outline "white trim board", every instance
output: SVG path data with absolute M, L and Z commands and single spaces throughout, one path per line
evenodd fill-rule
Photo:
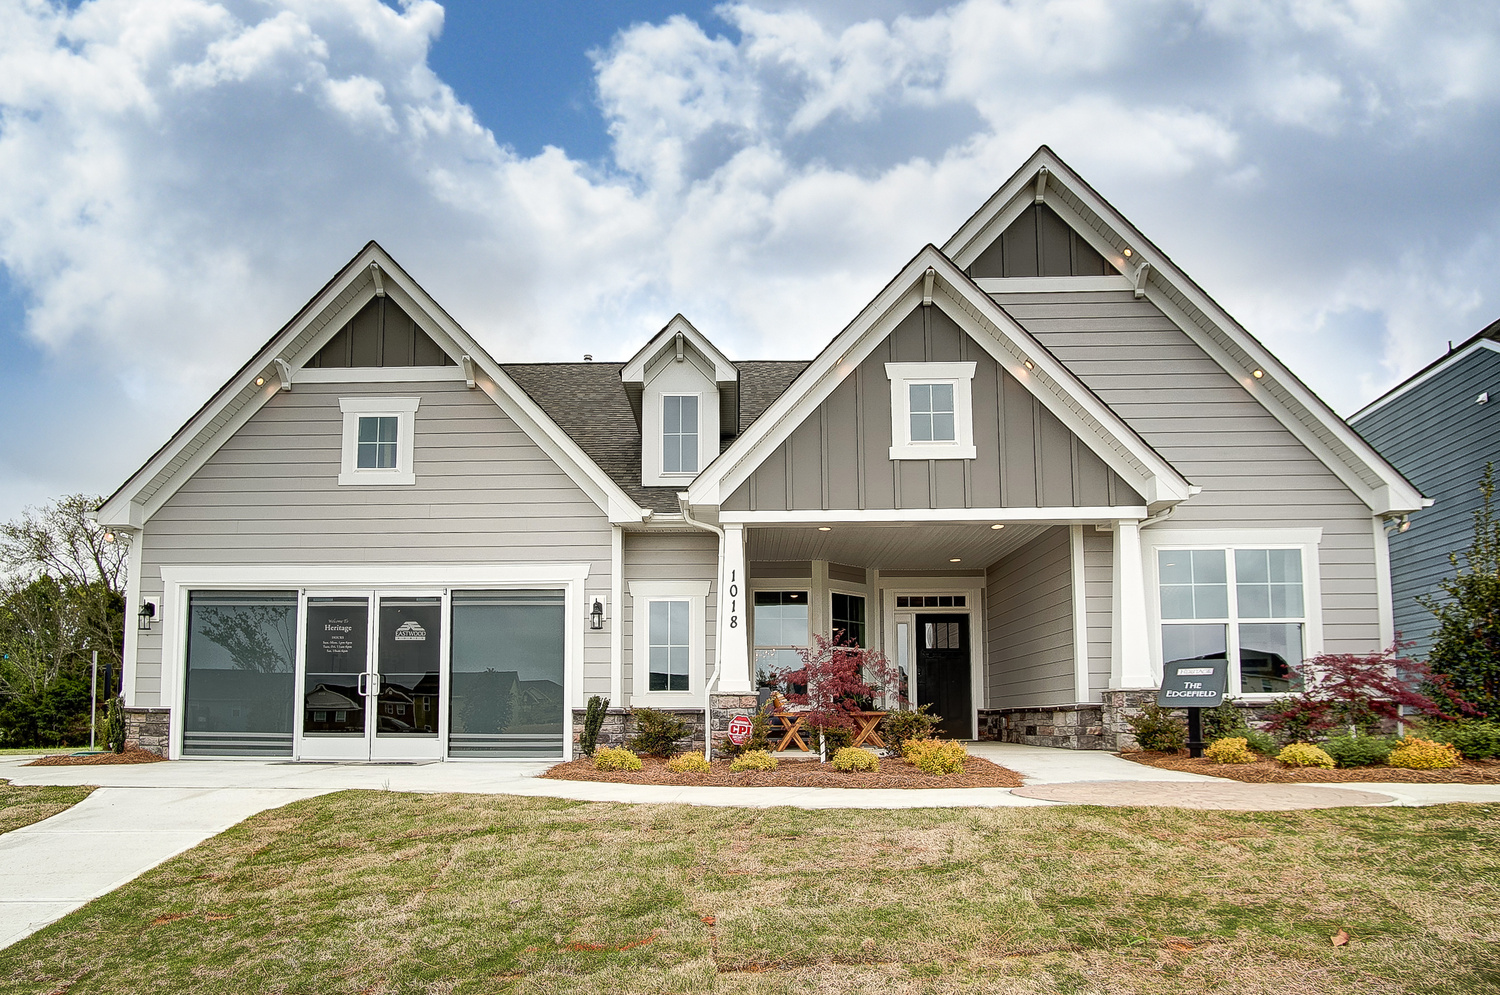
M 1500 352 L 1500 341 L 1487 338 L 1481 338 L 1443 357 L 1429 368 L 1395 387 L 1383 395 L 1349 416 L 1348 420 L 1351 425 L 1363 417 L 1377 410 L 1416 387 L 1450 368 L 1465 358 L 1480 350 Z
M 1045 522 L 1059 524 L 1086 524 L 1104 521 L 1145 519 L 1148 513 L 1145 506 L 1121 506 L 1117 507 L 1095 507 L 936 509 L 813 510 L 803 511 L 730 511 L 719 514 L 721 523 L 807 525 L 839 524 L 850 525 L 921 523 L 977 524 Z

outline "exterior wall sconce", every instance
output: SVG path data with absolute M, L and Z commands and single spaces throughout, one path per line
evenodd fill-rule
M 156 615 L 156 606 L 153 602 L 147 601 L 143 601 L 137 613 L 138 621 L 138 630 L 149 632 Z
M 602 598 L 596 598 L 592 601 L 592 605 L 589 617 L 590 629 L 595 631 L 602 630 L 604 626 L 605 612 L 605 606 Z

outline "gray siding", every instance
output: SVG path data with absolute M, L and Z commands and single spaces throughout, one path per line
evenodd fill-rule
M 1473 538 L 1473 514 L 1482 503 L 1478 485 L 1486 462 L 1500 459 L 1500 352 L 1485 347 L 1467 355 L 1353 423 L 1363 436 L 1426 496 L 1435 500 L 1433 507 L 1412 515 L 1408 532 L 1392 534 L 1389 542 L 1396 630 L 1418 644 L 1408 652 L 1424 657 L 1430 650 L 1436 619 L 1415 600 L 1419 595 L 1440 593 L 1436 582 L 1455 573 L 1448 553 L 1466 550 Z M 1493 399 L 1482 406 L 1475 399 L 1485 391 Z
M 1113 534 L 1084 526 L 1083 531 L 1085 590 L 1086 641 L 1088 649 L 1089 701 L 1102 701 L 1102 692 L 1108 689 L 1111 672 L 1113 610 Z
M 610 526 L 603 512 L 488 396 L 461 383 L 298 384 L 292 392 L 276 394 L 161 507 L 142 535 L 141 595 L 150 598 L 162 594 L 161 568 L 196 565 L 414 565 L 584 562 L 590 566 L 587 592 L 610 591 Z M 377 396 L 421 397 L 414 424 L 414 486 L 339 486 L 342 422 L 340 397 Z M 159 705 L 163 631 L 176 632 L 177 620 L 170 619 L 140 637 L 136 673 L 136 704 Z M 584 634 L 584 694 L 609 692 L 609 632 Z
M 821 510 L 1079 507 L 1144 504 L 1143 500 L 936 305 L 916 308 L 756 470 L 725 504 L 727 510 Z M 973 386 L 975 460 L 894 461 L 889 457 L 892 444 L 890 382 L 883 367 L 886 362 L 974 361 L 977 365 Z
M 695 683 L 695 688 L 702 689 L 712 671 L 716 642 L 718 539 L 712 534 L 696 529 L 689 532 L 660 532 L 626 533 L 624 539 L 622 569 L 625 585 L 625 597 L 629 605 L 624 621 L 624 657 L 623 690 L 629 703 L 648 704 L 646 699 L 631 701 L 636 685 L 636 670 L 633 650 L 637 612 L 629 591 L 629 582 L 646 580 L 667 581 L 709 581 L 711 586 L 706 604 L 705 651 Z
M 1150 301 L 1127 292 L 1000 294 L 994 298 L 1141 436 L 1203 492 L 1180 505 L 1170 527 L 1323 527 L 1320 555 L 1325 650 L 1332 652 L 1366 652 L 1380 643 L 1371 512 L 1352 491 Z
M 1066 704 L 1075 701 L 1071 558 L 1068 527 L 1059 525 L 993 565 L 986 573 L 987 657 L 985 672 L 987 707 L 1006 708 Z

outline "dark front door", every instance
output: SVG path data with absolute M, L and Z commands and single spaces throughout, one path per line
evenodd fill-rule
M 916 651 L 918 704 L 931 706 L 930 711 L 942 717 L 940 731 L 949 738 L 968 739 L 973 735 L 973 710 L 971 694 L 971 657 L 969 639 L 969 616 L 964 614 L 917 615 Z

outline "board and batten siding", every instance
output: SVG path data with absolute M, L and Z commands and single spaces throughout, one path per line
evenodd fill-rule
M 1144 500 L 935 304 L 914 309 L 789 436 L 723 504 L 732 511 L 1090 507 L 1144 505 Z M 975 362 L 972 390 L 976 460 L 892 460 L 891 391 L 886 362 Z
M 1149 444 L 1202 492 L 1176 507 L 1171 528 L 1323 528 L 1320 561 L 1325 651 L 1365 653 L 1378 647 L 1380 636 L 1372 512 L 1337 476 L 1154 304 L 1127 291 L 993 294 L 995 300 L 1106 403 Z
M 486 394 L 456 381 L 396 384 L 297 384 L 293 391 L 274 394 L 153 516 L 141 533 L 141 597 L 156 598 L 162 594 L 161 568 L 200 565 L 316 565 L 320 566 L 587 563 L 591 570 L 584 591 L 606 593 L 610 590 L 611 528 L 605 513 Z M 339 485 L 343 420 L 339 398 L 373 396 L 420 397 L 414 423 L 413 464 L 416 484 L 401 486 Z M 163 632 L 178 632 L 179 621 L 170 619 L 139 635 L 133 705 L 159 705 Z M 582 693 L 609 693 L 610 649 L 608 631 L 584 631 Z
M 649 705 L 649 697 L 634 698 L 637 685 L 634 652 L 635 626 L 644 619 L 629 591 L 632 581 L 710 582 L 707 600 L 703 659 L 698 662 L 693 686 L 696 693 L 706 686 L 716 655 L 718 540 L 715 535 L 696 529 L 690 532 L 676 531 L 626 532 L 623 537 L 622 566 L 625 594 L 629 607 L 624 615 L 623 644 L 624 650 L 623 691 L 627 699 L 618 706 L 630 704 Z M 641 667 L 639 685 L 644 691 L 646 670 Z
M 1448 554 L 1467 550 L 1473 538 L 1473 513 L 1481 506 L 1480 480 L 1487 462 L 1500 461 L 1500 351 L 1488 342 L 1350 423 L 1435 505 L 1411 515 L 1409 531 L 1392 533 L 1389 540 L 1395 627 L 1402 637 L 1417 642 L 1408 653 L 1425 658 L 1436 629 L 1436 618 L 1416 601 L 1419 595 L 1442 595 L 1437 582 L 1455 573 Z M 1476 400 L 1482 393 L 1490 397 L 1484 404 Z
M 1069 704 L 1076 701 L 1073 629 L 1072 567 L 1068 526 L 1057 526 L 991 565 L 986 573 L 986 635 L 985 700 L 990 708 L 1014 708 Z

